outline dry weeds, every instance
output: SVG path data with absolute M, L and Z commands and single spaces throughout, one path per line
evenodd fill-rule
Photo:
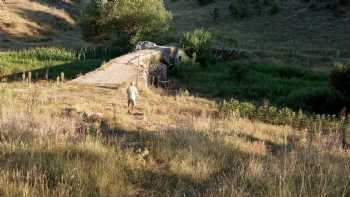
M 340 148 L 337 135 L 316 136 L 311 144 L 305 131 L 297 131 L 286 126 L 275 126 L 238 118 L 220 119 L 215 117 L 216 106 L 214 102 L 190 96 L 169 96 L 162 90 L 145 89 L 140 91 L 141 96 L 134 115 L 127 115 L 125 92 L 126 86 L 102 88 L 64 84 L 0 84 L 0 196 L 7 196 L 349 196 L 350 154 Z

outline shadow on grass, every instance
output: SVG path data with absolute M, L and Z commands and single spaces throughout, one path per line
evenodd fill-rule
M 28 41 L 48 42 L 54 40 L 54 32 L 51 31 L 54 29 L 60 30 L 64 32 L 68 31 L 72 31 L 76 28 L 74 23 L 80 15 L 80 7 L 76 2 L 69 3 L 65 1 L 59 0 L 53 0 L 49 1 L 43 0 L 39 0 L 35 2 L 38 3 L 49 8 L 54 8 L 60 11 L 62 13 L 53 12 L 49 9 L 44 9 L 39 7 L 39 9 L 33 9 L 26 7 L 21 7 L 19 6 L 11 12 L 17 13 L 21 17 L 33 23 L 37 24 L 37 26 L 32 25 L 28 23 L 24 24 L 30 29 L 28 30 L 37 31 L 42 36 L 50 36 L 50 39 L 45 40 L 41 40 L 35 35 L 14 35 L 9 32 L 5 31 L 2 32 L 6 39 L 13 38 L 20 39 L 24 39 Z M 11 27 L 17 25 L 15 24 L 8 23 L 7 26 Z M 35 7 L 35 4 L 31 5 Z M 67 17 L 63 17 L 64 14 Z M 7 4 L 11 4 L 10 2 Z
M 113 146 L 112 142 L 116 140 L 123 149 L 133 150 L 137 153 L 141 150 L 140 156 L 142 156 L 142 150 L 149 150 L 150 154 L 144 157 L 145 166 L 149 163 L 152 167 L 145 167 L 141 164 L 137 168 L 129 166 L 127 170 L 128 179 L 132 184 L 137 186 L 144 192 L 146 196 L 215 196 L 215 194 L 222 192 L 223 185 L 228 184 L 232 187 L 237 189 L 250 196 L 264 196 L 263 193 L 269 194 L 279 188 L 278 182 L 272 183 L 265 180 L 268 176 L 270 178 L 281 176 L 276 172 L 267 170 L 265 173 L 272 173 L 259 176 L 251 175 L 250 163 L 258 161 L 261 165 L 265 165 L 266 169 L 275 166 L 282 168 L 289 168 L 290 166 L 283 163 L 283 158 L 287 158 L 294 159 L 295 165 L 308 165 L 308 170 L 316 170 L 316 173 L 322 173 L 317 170 L 320 164 L 317 158 L 308 158 L 308 155 L 319 155 L 319 153 L 309 148 L 307 156 L 303 151 L 299 152 L 299 148 L 294 146 L 299 142 L 292 137 L 287 137 L 287 145 L 280 145 L 268 140 L 264 140 L 247 134 L 240 134 L 238 137 L 242 138 L 249 142 L 263 142 L 272 154 L 264 155 L 259 155 L 251 153 L 246 153 L 232 145 L 226 144 L 224 138 L 214 137 L 207 133 L 184 128 L 185 129 L 168 129 L 156 131 L 130 131 L 116 127 L 104 129 L 103 133 L 104 139 Z M 340 156 L 332 155 L 332 153 L 324 153 L 322 157 L 331 159 L 321 163 L 326 168 L 330 165 L 340 165 L 346 166 L 347 158 Z M 201 166 L 205 166 L 207 161 L 211 161 L 215 163 L 214 170 L 207 174 L 201 170 Z M 312 184 L 308 191 L 316 194 L 318 191 L 318 182 L 321 178 L 314 174 L 315 181 L 309 184 Z M 300 179 L 300 174 L 289 173 L 289 181 L 295 181 Z M 349 192 L 345 185 L 344 192 Z M 343 192 L 343 190 L 338 190 L 333 193 Z M 299 182 L 293 186 L 299 187 Z M 155 162 L 157 167 L 153 167 Z M 295 154 L 299 156 L 295 158 Z M 190 163 L 186 163 L 189 159 Z
M 187 196 L 199 196 L 197 195 L 218 191 L 225 177 L 234 176 L 244 173 L 243 163 L 247 163 L 252 155 L 243 152 L 234 147 L 229 146 L 224 143 L 223 139 L 212 138 L 207 134 L 186 129 L 166 129 L 162 131 L 141 131 L 133 130 L 131 131 L 116 127 L 104 128 L 102 132 L 103 138 L 106 144 L 112 145 L 117 145 L 123 149 L 133 150 L 137 154 L 141 156 L 144 150 L 149 150 L 150 154 L 143 157 L 145 162 L 156 162 L 156 167 L 152 169 L 139 167 L 135 169 L 129 166 L 128 173 L 129 181 L 142 189 L 147 195 L 158 196 L 172 196 L 176 195 Z M 201 169 L 197 168 L 196 164 L 205 166 L 208 161 L 213 162 L 218 166 L 210 166 L 216 169 L 207 175 L 201 173 Z M 192 160 L 185 167 L 191 168 L 190 172 L 180 172 L 183 168 L 175 165 L 182 165 L 185 160 Z M 254 157 L 264 159 L 264 156 L 255 156 Z M 243 181 L 244 177 L 240 177 Z M 178 164 L 173 163 L 178 161 Z
M 56 80 L 56 78 L 61 76 L 61 73 L 64 73 L 64 76 L 66 80 L 70 80 L 75 78 L 81 75 L 83 75 L 96 69 L 102 64 L 103 60 L 101 59 L 87 59 L 89 60 L 79 61 L 75 61 L 70 63 L 52 66 L 45 68 L 38 69 L 29 71 L 32 73 L 32 81 L 45 80 L 47 75 L 49 80 Z M 9 82 L 20 81 L 22 80 L 22 72 L 18 73 L 16 73 L 11 75 L 5 76 Z M 28 77 L 28 70 L 26 73 L 26 77 Z
M 25 149 L 21 148 L 14 151 L 7 152 L 0 156 L 0 165 L 1 169 L 11 172 L 17 171 L 22 174 L 26 175 L 31 177 L 27 179 L 28 183 L 34 184 L 40 172 L 44 176 L 47 182 L 49 188 L 53 188 L 58 186 L 60 182 L 67 173 L 69 168 L 82 162 L 89 166 L 97 165 L 103 161 L 101 157 L 102 156 L 84 149 L 72 146 L 66 146 L 66 147 L 50 149 Z M 35 173 L 31 176 L 30 173 Z M 92 178 L 90 181 L 94 181 Z
M 1 169 L 18 171 L 25 174 L 39 166 L 39 171 L 45 173 L 49 189 L 57 188 L 62 181 L 77 186 L 75 180 L 64 180 L 68 169 L 82 168 L 83 176 L 88 178 L 81 183 L 88 184 L 90 188 L 85 188 L 87 192 L 95 192 L 99 195 L 103 195 L 104 190 L 99 188 L 102 184 L 98 182 L 101 178 L 112 179 L 124 178 L 135 188 L 141 196 L 215 196 L 215 193 L 220 193 L 224 184 L 237 189 L 250 196 L 263 196 L 264 192 L 268 193 L 278 188 L 278 181 L 270 178 L 277 176 L 274 171 L 264 171 L 273 175 L 263 174 L 259 176 L 250 175 L 250 161 L 258 161 L 268 169 L 273 166 L 286 167 L 279 163 L 283 156 L 279 157 L 253 154 L 244 152 L 232 145 L 228 145 L 223 137 L 212 137 L 209 133 L 183 128 L 148 131 L 140 130 L 128 130 L 115 125 L 109 125 L 107 120 L 102 120 L 101 131 L 101 136 L 92 139 L 102 143 L 104 148 L 117 151 L 108 153 L 109 157 L 117 156 L 117 152 L 123 152 L 123 156 L 116 160 L 115 165 L 104 165 L 105 161 L 111 161 L 106 155 L 95 152 L 93 147 L 77 146 L 72 143 L 62 147 L 58 146 L 52 149 L 48 149 L 44 146 L 40 148 L 20 148 L 13 151 L 6 150 L 0 157 L 0 165 Z M 283 150 L 283 147 L 270 141 L 259 139 L 253 136 L 242 134 L 238 136 L 251 142 L 256 141 L 263 142 L 277 150 Z M 319 174 L 319 158 L 296 159 L 299 162 L 307 162 L 309 168 Z M 322 165 L 331 164 L 342 162 L 342 166 L 347 164 L 346 159 L 334 155 Z M 111 171 L 122 170 L 121 174 L 114 174 L 106 177 L 105 172 L 113 172 Z M 300 180 L 297 174 L 291 174 L 290 180 Z M 310 192 L 316 192 L 317 186 L 312 184 Z M 311 183 L 318 184 L 317 180 L 323 179 L 314 174 L 316 181 Z M 26 179 L 31 184 L 35 179 Z M 289 151 L 282 153 L 288 157 Z M 269 181 L 265 181 L 266 176 L 270 176 Z M 150 154 L 143 155 L 147 149 Z M 141 159 L 136 162 L 132 163 L 135 159 Z M 85 136 L 80 139 L 84 141 Z M 116 167 L 120 164 L 122 168 Z M 206 167 L 203 172 L 203 165 Z M 105 167 L 99 169 L 101 165 Z

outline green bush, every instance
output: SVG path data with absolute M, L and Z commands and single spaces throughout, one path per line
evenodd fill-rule
M 249 73 L 249 69 L 248 65 L 240 64 L 231 64 L 230 67 L 230 77 L 231 75 L 234 79 L 235 80 L 239 83 L 246 78 L 247 74 Z
M 339 91 L 344 95 L 348 97 L 350 97 L 350 66 L 345 65 L 341 64 L 337 64 L 330 74 L 330 83 L 333 88 Z
M 278 13 L 280 9 L 278 0 L 274 0 L 272 3 L 270 10 L 270 14 L 273 15 L 277 14 Z
M 301 69 L 299 69 L 295 67 L 281 67 L 276 69 L 278 74 L 279 74 L 280 77 L 285 78 L 291 78 L 295 77 L 296 78 L 300 78 L 304 77 L 305 73 L 305 71 Z
M 280 99 L 279 105 L 288 106 L 294 109 L 300 108 L 305 110 L 314 112 L 319 113 L 338 114 L 344 106 L 348 105 L 345 100 L 345 98 L 337 91 L 330 88 L 315 88 L 309 87 L 305 88 L 291 92 L 287 97 Z
M 188 32 L 184 34 L 182 40 L 181 39 L 181 44 L 184 50 L 190 57 L 194 57 L 197 61 L 203 65 L 207 66 L 208 64 L 212 63 L 213 59 L 211 48 L 212 48 L 212 38 L 213 40 L 212 34 L 208 31 L 207 31 L 202 28 L 198 29 L 196 29 L 192 32 Z
M 233 17 L 241 19 L 247 17 L 254 16 L 258 15 L 259 16 L 263 14 L 265 12 L 272 15 L 277 14 L 280 10 L 280 5 L 279 0 L 231 0 L 231 2 L 229 6 L 229 11 L 230 13 Z
M 191 77 L 193 77 L 193 73 L 197 71 L 198 70 L 198 66 L 196 64 L 192 64 L 188 62 L 184 62 L 180 64 L 175 66 L 174 69 L 170 70 L 170 75 L 171 75 L 178 78 L 179 79 L 183 80 L 188 86 L 191 80 Z
M 218 8 L 214 8 L 212 12 L 211 13 L 212 16 L 215 22 L 219 17 L 220 16 L 219 9 Z
M 172 17 L 170 12 L 165 9 L 163 0 L 132 1 L 126 0 L 112 1 L 92 0 L 83 11 L 81 24 L 83 36 L 87 39 L 92 40 L 109 40 L 113 38 L 116 42 L 125 40 L 131 43 L 135 43 L 138 41 L 146 39 L 156 34 L 160 34 L 168 29 L 170 21 Z
M 207 50 L 211 47 L 212 41 L 212 34 L 208 31 L 207 31 L 202 28 L 198 29 L 196 29 L 192 32 L 188 32 L 184 34 L 182 40 L 181 39 L 181 44 L 183 48 L 186 52 L 190 52 L 195 53 L 198 55 Z
M 215 0 L 198 0 L 199 5 L 205 5 L 215 2 Z
M 297 112 L 289 108 L 284 107 L 282 108 L 278 108 L 274 106 L 264 105 L 259 106 L 249 102 L 244 102 L 234 99 L 229 100 L 221 102 L 219 106 L 219 111 L 222 116 L 227 117 L 233 116 L 237 118 L 241 117 L 244 118 L 248 118 L 252 120 L 257 120 L 276 125 L 288 125 L 300 129 L 307 129 L 312 132 L 328 133 L 333 132 L 339 132 L 342 126 L 340 119 L 334 115 L 324 115 L 312 114 L 304 113 L 301 109 Z
M 232 16 L 238 18 L 244 18 L 248 16 L 249 14 L 249 10 L 248 5 L 246 1 L 247 0 L 233 0 L 230 4 L 228 8 L 229 8 L 229 11 Z

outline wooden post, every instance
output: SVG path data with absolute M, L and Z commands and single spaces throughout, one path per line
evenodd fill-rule
M 138 62 L 137 69 L 137 73 L 136 86 L 138 86 L 139 76 L 139 70 L 140 64 L 139 55 L 138 57 Z
M 46 69 L 45 76 L 45 80 L 49 80 L 49 69 Z
M 160 86 L 161 81 L 160 83 L 160 81 L 161 79 L 159 75 L 157 77 L 158 81 L 157 79 L 157 88 L 161 87 Z
M 26 73 L 24 71 L 22 74 L 22 81 L 23 83 L 26 82 Z
M 61 72 L 61 81 L 64 82 L 65 82 L 65 76 L 64 72 Z
M 346 149 L 350 148 L 350 123 L 349 119 L 345 119 L 341 122 L 343 122 L 342 129 L 342 139 L 343 137 L 342 142 L 343 148 Z
M 31 83 L 32 81 L 32 72 L 30 70 L 28 73 L 28 83 Z

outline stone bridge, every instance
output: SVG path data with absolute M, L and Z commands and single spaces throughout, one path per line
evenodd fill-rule
M 155 78 L 162 81 L 167 81 L 167 68 L 172 62 L 176 62 L 181 59 L 180 54 L 178 49 L 174 47 L 156 46 L 151 48 L 140 50 L 121 56 L 111 60 L 96 70 L 79 77 L 73 80 L 72 82 L 84 84 L 99 85 L 109 86 L 114 85 L 118 85 L 127 82 L 135 81 L 139 85 L 147 85 L 151 80 Z

